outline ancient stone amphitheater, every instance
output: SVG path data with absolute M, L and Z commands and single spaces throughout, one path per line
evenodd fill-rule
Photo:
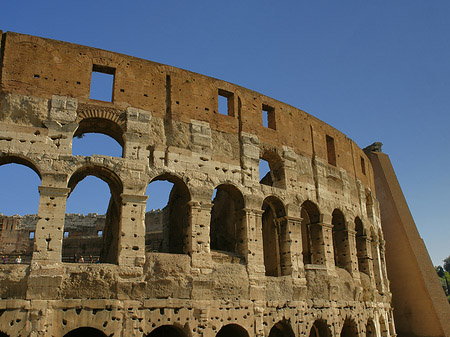
M 385 243 L 381 226 L 380 208 L 375 193 L 375 178 L 370 156 L 378 152 L 375 146 L 364 151 L 338 130 L 298 109 L 243 87 L 173 67 L 93 48 L 9 32 L 1 34 L 0 164 L 17 163 L 31 167 L 41 178 L 39 207 L 31 263 L 1 265 L 0 273 L 0 336 L 219 336 L 289 336 L 396 336 L 385 257 Z M 62 251 L 66 200 L 79 182 L 91 174 L 108 183 L 111 194 L 103 232 L 100 263 L 86 264 L 62 262 Z M 158 251 L 146 249 L 144 218 L 148 183 L 164 179 L 174 184 Z M 87 133 L 99 133 L 109 135 L 123 147 L 122 157 L 72 155 L 72 139 Z M 91 77 L 94 72 L 113 76 L 112 100 L 104 101 L 91 99 Z M 259 166 L 261 160 L 269 162 L 270 172 L 260 179 Z M 226 102 L 225 111 L 219 111 L 219 101 Z

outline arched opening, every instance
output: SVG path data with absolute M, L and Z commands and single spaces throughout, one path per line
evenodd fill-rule
M 122 157 L 123 155 L 124 143 L 123 130 L 118 124 L 108 119 L 97 117 L 90 117 L 81 120 L 77 129 L 74 134 L 72 146 L 72 151 L 73 155 L 93 156 L 93 154 L 110 156 L 115 157 Z
M 331 337 L 331 334 L 329 329 L 325 320 L 319 319 L 320 320 L 316 320 L 311 328 L 310 332 L 309 337 Z
M 318 207 L 311 201 L 307 200 L 302 204 L 301 209 L 302 224 L 301 225 L 302 237 L 303 259 L 304 264 L 324 264 L 323 243 L 323 238 L 322 227 L 320 224 L 320 213 Z
M 234 324 L 228 324 L 221 328 L 217 334 L 216 333 L 216 337 L 249 337 L 249 335 L 245 328 L 241 327 L 240 325 Z
M 181 254 L 188 252 L 188 236 L 190 212 L 189 200 L 191 199 L 189 191 L 185 183 L 179 178 L 170 174 L 163 174 L 153 179 L 148 186 L 146 194 L 149 196 L 147 203 L 147 210 L 145 219 L 146 235 L 146 251 L 151 251 Z M 159 200 L 157 210 L 153 201 L 154 199 Z M 170 190 L 168 197 L 166 191 Z
M 358 333 L 357 326 L 354 320 L 350 319 L 347 318 L 344 323 L 344 325 L 341 331 L 340 337 L 354 337 L 358 336 Z
M 373 211 L 374 213 L 373 206 L 373 200 L 371 195 L 370 192 L 367 191 L 366 194 L 366 212 L 369 219 L 373 219 Z
M 376 337 L 376 330 L 374 322 L 372 319 L 369 319 L 366 326 L 366 337 Z
M 367 251 L 367 238 L 365 234 L 363 224 L 360 218 L 356 216 L 355 221 L 356 241 L 357 255 L 359 271 L 365 273 L 366 275 L 370 275 L 369 264 L 368 266 L 369 257 Z
M 110 194 L 108 206 L 105 214 L 97 214 L 93 213 L 81 216 L 74 216 L 66 213 L 63 238 L 63 253 L 62 260 L 66 262 L 84 262 L 117 263 L 120 227 L 122 208 L 121 196 L 123 189 L 120 178 L 112 171 L 103 167 L 92 165 L 88 165 L 77 170 L 69 179 L 68 186 L 70 193 L 68 200 L 68 210 L 72 209 L 70 198 L 77 185 L 87 177 L 92 176 L 98 178 L 108 185 Z M 107 191 L 102 199 L 107 200 Z M 96 181 L 99 182 L 96 178 L 88 182 Z M 72 220 L 77 218 L 77 222 Z
M 210 244 L 211 250 L 215 250 L 238 254 L 242 254 L 242 247 L 244 235 L 243 220 L 244 222 L 244 199 L 241 192 L 234 185 L 222 184 L 215 189 L 215 194 L 212 201 L 213 206 L 211 211 L 210 232 Z
M 181 328 L 171 325 L 164 325 L 154 329 L 151 333 L 145 336 L 147 337 L 186 337 L 186 335 Z
M 383 315 L 380 315 L 379 319 L 380 333 L 381 337 L 388 337 L 389 335 L 389 333 L 388 326 L 387 326 L 385 318 L 384 319 Z
M 285 188 L 285 175 L 283 162 L 278 154 L 272 151 L 265 151 L 260 158 L 260 183 L 266 185 L 281 188 Z
M 271 329 L 269 335 L 269 337 L 295 337 L 295 335 L 289 323 L 285 321 L 278 321 Z
M 273 196 L 265 198 L 262 208 L 263 212 L 262 219 L 263 248 L 265 271 L 266 276 L 278 276 L 287 275 L 290 268 L 289 247 L 286 241 L 286 215 L 284 206 L 280 200 Z
M 107 335 L 99 330 L 94 328 L 88 327 L 81 327 L 71 331 L 64 335 L 64 337 L 107 337 Z
M 345 269 L 351 273 L 351 260 L 349 242 L 348 236 L 348 232 L 344 215 L 340 210 L 336 209 L 332 212 L 333 238 L 333 242 L 335 265 L 338 267 Z
M 0 193 L 0 263 L 5 263 L 29 264 L 32 256 L 39 201 L 39 192 L 38 187 L 41 185 L 40 174 L 36 167 L 29 161 L 23 158 L 16 156 L 0 156 L 0 183 L 2 187 Z

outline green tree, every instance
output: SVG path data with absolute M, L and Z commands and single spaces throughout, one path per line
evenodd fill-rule
M 443 260 L 444 264 L 443 266 L 444 270 L 450 273 L 450 256 L 447 257 L 447 258 Z
M 445 273 L 445 272 L 442 266 L 439 266 L 435 267 L 437 273 L 440 278 L 444 277 Z

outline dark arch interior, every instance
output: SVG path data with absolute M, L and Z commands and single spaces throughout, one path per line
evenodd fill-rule
M 236 324 L 230 324 L 221 328 L 219 332 L 217 333 L 216 337 L 249 337 L 248 332 L 242 327 Z
M 348 319 L 346 319 L 344 323 L 344 325 L 341 331 L 341 337 L 354 337 L 358 336 L 356 323 L 352 320 Z
M 312 201 L 306 200 L 301 207 L 301 215 L 302 221 L 301 225 L 302 243 L 303 264 L 324 264 L 324 257 L 322 253 L 321 242 L 323 242 L 322 235 L 322 227 L 319 225 L 320 221 L 320 213 L 318 208 Z
M 212 202 L 213 206 L 211 211 L 210 234 L 211 249 L 214 250 L 224 251 L 234 253 L 242 253 L 240 248 L 243 241 L 242 224 L 244 216 L 243 212 L 244 204 L 243 196 L 237 188 L 231 185 L 219 185 L 216 190 L 216 194 Z
M 185 337 L 186 335 L 180 328 L 173 326 L 168 325 L 164 325 L 155 329 L 145 337 Z
M 0 331 L 0 337 L 9 337 L 9 335 L 7 335 L 7 334 Z
M 106 182 L 110 188 L 111 196 L 106 214 L 105 224 L 102 236 L 102 246 L 99 258 L 99 262 L 110 263 L 117 263 L 118 253 L 119 231 L 119 225 L 121 217 L 121 194 L 123 190 L 123 187 L 119 177 L 113 172 L 103 167 L 95 166 L 85 166 L 76 171 L 69 180 L 68 186 L 72 192 L 77 184 L 82 180 L 89 175 L 94 176 Z
M 319 320 L 315 321 L 310 331 L 310 333 L 309 337 L 329 337 L 331 336 L 330 331 L 327 326 L 327 325 L 326 321 L 322 320 Z
M 333 236 L 333 245 L 334 251 L 335 265 L 338 267 L 344 268 L 350 271 L 351 267 L 350 253 L 349 249 L 348 234 L 345 221 L 345 217 L 341 211 L 337 209 L 335 209 L 332 214 Z
M 106 337 L 106 334 L 105 334 L 99 330 L 89 327 L 82 327 L 71 331 L 63 336 L 66 337 Z
M 291 327 L 288 323 L 282 322 L 277 322 L 271 329 L 269 335 L 269 337 L 295 337 L 295 335 Z
M 367 323 L 366 330 L 366 337 L 376 337 L 376 331 L 374 321 L 370 319 Z

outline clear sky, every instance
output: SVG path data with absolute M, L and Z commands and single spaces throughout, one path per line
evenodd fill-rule
M 254 90 L 304 110 L 340 130 L 362 147 L 379 140 L 384 144 L 383 151 L 389 155 L 419 230 L 428 248 L 434 264 L 442 264 L 442 259 L 450 255 L 450 197 L 447 191 L 450 186 L 449 166 L 450 122 L 450 2 L 446 0 L 363 1 L 359 0 L 270 1 L 260 0 L 220 1 L 173 0 L 155 1 L 31 1 L 3 0 L 0 6 L 0 29 L 50 38 L 114 51 L 178 67 L 225 80 Z M 19 189 L 19 183 L 11 184 L 14 170 L 6 171 L 6 166 L 0 168 L 1 183 L 0 204 L 5 215 L 23 212 L 10 209 L 8 203 L 15 203 L 9 191 Z M 85 201 L 86 206 L 95 206 L 94 201 Z M 78 212 L 89 212 L 88 208 L 79 208 Z

